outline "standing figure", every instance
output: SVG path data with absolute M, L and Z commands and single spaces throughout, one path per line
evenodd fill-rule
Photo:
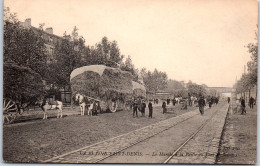
M 202 116 L 204 113 L 204 106 L 206 105 L 205 101 L 203 97 L 200 97 L 199 102 L 198 100 L 199 110 Z
M 212 98 L 213 99 L 212 97 L 208 99 L 209 105 L 210 110 L 211 109 L 213 102 Z
M 241 101 L 241 105 L 242 113 L 240 114 L 246 114 L 246 110 L 245 107 L 246 109 L 245 101 L 242 96 Z
M 175 96 L 173 100 L 172 101 L 174 107 L 176 103 L 176 101 Z
M 215 99 L 215 103 L 218 104 L 219 100 L 219 97 L 216 97 Z
M 145 115 L 146 104 L 144 100 L 143 99 L 142 105 L 142 109 L 141 113 L 142 111 L 142 116 L 146 116 Z
M 229 96 L 227 100 L 228 102 L 229 104 L 230 102 L 230 98 Z
M 192 101 L 190 96 L 189 95 L 188 100 L 189 106 L 192 106 Z
M 167 105 L 171 104 L 170 103 L 170 99 L 168 97 L 167 99 Z
M 96 116 L 97 116 L 98 112 L 97 114 L 98 107 L 97 103 L 98 104 L 95 100 L 93 103 L 93 108 L 92 112 L 93 110 L 93 115 Z
M 254 102 L 254 98 L 252 96 L 249 100 L 249 104 L 251 109 L 253 109 Z
M 188 102 L 187 100 L 189 99 L 185 99 L 183 102 L 181 110 L 187 110 Z
M 153 108 L 152 103 L 150 101 L 148 105 L 149 111 L 149 118 L 152 118 Z
M 212 106 L 215 102 L 215 97 L 212 96 L 210 100 L 211 100 L 211 104 Z
M 163 114 L 167 112 L 165 100 L 162 105 L 163 110 Z
M 136 100 L 134 100 L 133 107 L 132 106 L 133 110 L 133 117 L 134 117 L 136 113 L 136 117 L 138 117 L 138 112 L 137 111 L 138 105 Z

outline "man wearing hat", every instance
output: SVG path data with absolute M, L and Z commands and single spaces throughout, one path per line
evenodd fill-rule
M 138 105 L 136 100 L 135 98 L 133 105 L 133 117 L 134 117 L 136 113 L 136 117 L 138 117 L 138 110 L 137 112 Z
M 152 118 L 153 108 L 151 101 L 150 100 L 148 105 L 149 111 L 149 118 Z
M 204 98 L 201 96 L 198 102 L 199 108 L 199 110 L 202 116 L 204 113 L 204 107 L 206 104 Z

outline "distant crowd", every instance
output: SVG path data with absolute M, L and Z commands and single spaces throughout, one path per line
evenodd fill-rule
M 141 116 L 145 116 L 145 111 L 147 106 L 149 111 L 149 116 L 147 117 L 152 118 L 153 116 L 153 104 L 156 105 L 160 104 L 159 103 L 159 101 L 161 101 L 162 113 L 167 113 L 167 107 L 172 103 L 173 107 L 174 106 L 177 104 L 181 104 L 181 110 L 187 110 L 189 105 L 190 106 L 195 105 L 200 108 L 199 109 L 201 114 L 204 114 L 204 107 L 206 106 L 206 102 L 209 106 L 209 108 L 211 108 L 213 104 L 218 104 L 219 100 L 219 97 L 212 96 L 208 96 L 205 98 L 202 96 L 198 99 L 199 98 L 192 96 L 187 97 L 189 98 L 175 97 L 171 99 L 170 98 L 164 99 L 160 99 L 156 98 L 148 100 L 149 101 L 142 99 L 134 99 L 133 103 L 131 104 L 131 108 L 133 111 L 133 117 L 138 117 L 138 111 L 141 112 Z M 146 103 L 148 103 L 148 107 L 147 105 Z

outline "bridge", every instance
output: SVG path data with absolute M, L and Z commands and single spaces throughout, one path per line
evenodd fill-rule
M 208 90 L 212 90 L 212 89 L 217 91 L 219 93 L 231 93 L 235 91 L 235 89 L 231 87 L 209 87 L 205 88 Z

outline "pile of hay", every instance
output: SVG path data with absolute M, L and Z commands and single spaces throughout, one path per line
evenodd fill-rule
M 131 73 L 123 71 L 117 68 L 113 68 L 102 65 L 93 65 L 89 66 L 85 66 L 80 68 L 75 69 L 71 74 L 70 80 L 71 84 L 71 91 L 73 96 L 74 96 L 78 93 L 82 94 L 103 100 L 115 99 L 119 97 L 117 96 L 122 96 L 122 94 L 129 95 L 127 94 L 132 94 L 132 81 L 133 77 Z
M 146 98 L 146 89 L 143 85 L 136 82 L 132 81 L 132 84 L 133 96 L 136 97 Z

